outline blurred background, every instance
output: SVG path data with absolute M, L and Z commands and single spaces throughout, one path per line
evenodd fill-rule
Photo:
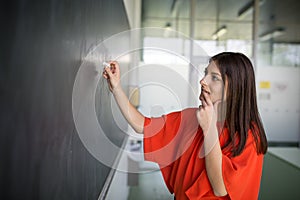
M 267 133 L 269 148 L 265 161 L 259 199 L 300 199 L 300 106 L 300 15 L 298 11 L 300 4 L 299 0 L 103 0 L 13 0 L 7 1 L 0 2 L 0 21 L 1 25 L 0 40 L 0 103 L 1 107 L 0 136 L 0 199 L 161 199 L 174 199 L 168 192 L 156 164 L 144 162 L 142 155 L 143 146 L 141 137 L 134 134 L 132 129 L 115 117 L 114 112 L 115 106 L 105 82 L 98 76 L 102 69 L 102 62 L 111 59 L 118 59 L 122 65 L 123 86 L 133 104 L 146 116 L 158 116 L 187 107 L 198 106 L 197 95 L 197 83 L 210 56 L 225 51 L 241 52 L 251 58 L 255 68 L 258 100 L 260 113 Z M 83 78 L 88 86 L 89 80 L 97 85 L 95 108 L 97 118 L 108 139 L 115 145 L 120 148 L 120 152 L 101 152 L 113 159 L 113 166 L 100 162 L 83 140 L 73 119 L 74 87 L 79 70 L 84 66 L 89 66 L 87 75 Z M 150 85 L 151 79 L 159 82 L 167 77 L 167 83 Z M 124 149 L 139 155 L 124 153 Z M 156 69 L 163 74 L 160 78 L 157 74 Z M 194 91 L 196 98 L 189 98 Z

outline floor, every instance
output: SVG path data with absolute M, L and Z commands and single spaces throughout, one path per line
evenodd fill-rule
M 147 173 L 143 173 L 138 175 L 138 185 L 136 186 L 131 186 L 129 192 L 128 200 L 173 200 L 173 195 L 170 194 L 168 190 L 163 181 L 163 178 L 160 171 L 153 171 L 155 172 Z

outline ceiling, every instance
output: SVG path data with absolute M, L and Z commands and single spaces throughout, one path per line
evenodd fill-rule
M 252 0 L 196 0 L 195 13 L 195 26 L 194 39 L 208 40 L 212 40 L 212 34 L 219 28 L 225 25 L 227 28 L 227 33 L 220 37 L 219 40 L 235 39 L 252 40 L 252 16 L 251 12 L 242 19 L 238 19 L 238 11 Z M 300 1 L 296 0 L 263 0 L 260 6 L 260 21 L 258 33 L 260 35 L 276 28 L 284 28 L 284 34 L 281 35 L 273 39 L 274 42 L 295 43 L 300 43 L 300 14 L 299 10 L 300 6 Z M 171 26 L 171 28 L 184 34 L 189 35 L 190 19 L 190 0 L 142 0 L 142 27 L 165 27 L 168 22 Z

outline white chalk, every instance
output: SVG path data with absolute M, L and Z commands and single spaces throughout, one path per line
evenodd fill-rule
M 103 66 L 107 67 L 111 67 L 109 63 L 105 62 L 103 62 Z

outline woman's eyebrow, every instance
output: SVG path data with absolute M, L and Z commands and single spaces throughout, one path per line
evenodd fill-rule
M 212 75 L 217 75 L 221 77 L 221 74 L 216 72 L 211 72 Z

